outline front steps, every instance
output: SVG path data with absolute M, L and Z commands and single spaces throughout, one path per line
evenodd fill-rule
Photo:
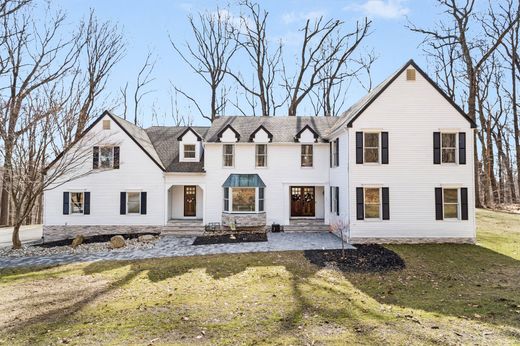
M 163 227 L 161 235 L 166 235 L 189 236 L 201 236 L 204 232 L 204 226 L 201 219 L 173 219 L 168 221 L 167 225 Z
M 324 219 L 291 219 L 289 225 L 284 225 L 284 231 L 287 232 L 329 232 L 329 225 L 324 224 Z

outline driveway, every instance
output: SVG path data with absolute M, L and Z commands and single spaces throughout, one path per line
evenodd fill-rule
M 183 256 L 193 256 L 215 254 L 236 253 L 307 250 L 320 249 L 341 249 L 341 240 L 333 234 L 326 232 L 294 232 L 289 233 L 268 233 L 268 242 L 239 243 L 231 244 L 193 245 L 194 237 L 163 236 L 152 248 L 146 249 L 129 250 L 121 249 L 89 254 L 65 254 L 45 256 L 22 257 L 12 258 L 6 257 L 0 258 L 0 268 L 27 266 L 43 266 L 79 262 L 110 260 L 131 260 L 153 258 Z M 349 245 L 347 249 L 355 249 Z
M 40 240 L 42 236 L 42 225 L 29 225 L 27 226 L 22 226 L 20 230 L 20 236 L 22 243 L 28 243 Z M 12 246 L 12 241 L 11 241 L 13 229 L 12 227 L 6 227 L 4 228 L 0 228 L 0 247 Z

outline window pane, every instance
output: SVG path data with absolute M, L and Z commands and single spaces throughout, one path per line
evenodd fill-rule
M 241 211 L 239 212 L 255 211 L 255 188 L 232 188 L 232 211 Z
M 266 145 L 264 144 L 260 144 L 256 145 L 256 150 L 257 154 L 265 154 L 266 150 L 264 149 L 266 149 Z
M 234 145 L 226 144 L 224 146 L 224 153 L 227 154 L 233 154 L 233 146 Z
M 442 136 L 442 147 L 452 147 L 452 148 L 456 147 L 456 134 L 454 133 L 443 133 Z
M 379 147 L 379 133 L 364 133 L 364 141 L 365 139 L 364 146 L 367 147 Z
M 83 213 L 83 193 L 79 192 L 73 192 L 70 194 L 71 198 L 71 212 L 72 214 L 79 213 L 79 214 Z
M 380 211 L 380 207 L 377 203 L 377 205 L 371 204 L 366 204 L 365 207 L 365 218 L 380 218 L 379 211 Z
M 456 149 L 447 149 L 443 148 L 442 151 L 442 162 L 445 163 L 455 163 L 456 161 L 455 157 L 456 153 Z
M 113 166 L 113 147 L 101 147 L 100 150 L 99 163 L 99 167 L 104 168 L 112 168 Z
M 234 150 L 233 145 L 225 144 L 223 147 L 223 154 L 224 152 L 223 161 L 224 161 L 223 164 L 225 167 L 232 167 L 234 164 L 233 152 Z
M 379 149 L 377 148 L 365 148 L 365 157 L 364 161 L 368 163 L 378 163 L 379 161 Z
M 130 213 L 140 213 L 140 192 L 128 192 L 127 195 L 127 212 Z
M 265 163 L 266 159 L 265 161 L 265 156 L 257 156 L 256 161 L 256 166 L 259 167 L 265 167 L 266 165 Z
M 365 203 L 368 204 L 379 204 L 380 199 L 379 198 L 379 188 L 366 188 L 365 191 Z
M 458 218 L 458 205 L 456 204 L 444 204 L 444 218 Z
M 313 146 L 311 145 L 302 145 L 301 148 L 301 166 L 306 167 L 312 167 L 313 163 Z
M 195 145 L 193 144 L 185 144 L 184 147 L 184 157 L 187 158 L 195 158 Z
M 447 203 L 458 203 L 458 193 L 457 189 L 444 189 L 444 202 Z

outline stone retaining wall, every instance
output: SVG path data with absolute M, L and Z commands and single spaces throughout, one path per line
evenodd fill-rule
M 143 233 L 160 233 L 163 229 L 164 226 L 136 225 L 58 225 L 43 225 L 43 237 L 45 242 L 67 239 L 73 239 L 75 236 L 80 234 L 86 237 L 95 235 L 112 234 L 120 234 Z
M 232 213 L 222 213 L 222 224 L 224 228 L 229 228 L 229 225 L 234 222 L 237 229 L 260 229 L 265 230 L 266 224 L 266 215 L 265 211 L 260 213 L 240 213 L 236 214 Z

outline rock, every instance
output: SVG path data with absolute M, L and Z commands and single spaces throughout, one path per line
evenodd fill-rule
M 77 235 L 73 240 L 71 245 L 73 249 L 77 247 L 83 243 L 85 239 L 84 238 L 82 235 Z
M 141 242 L 148 242 L 153 241 L 155 240 L 155 236 L 150 234 L 146 234 L 138 237 L 138 241 Z
M 126 246 L 126 243 L 124 237 L 120 235 L 116 235 L 118 236 L 113 236 L 110 240 L 110 245 L 112 249 L 121 248 Z

